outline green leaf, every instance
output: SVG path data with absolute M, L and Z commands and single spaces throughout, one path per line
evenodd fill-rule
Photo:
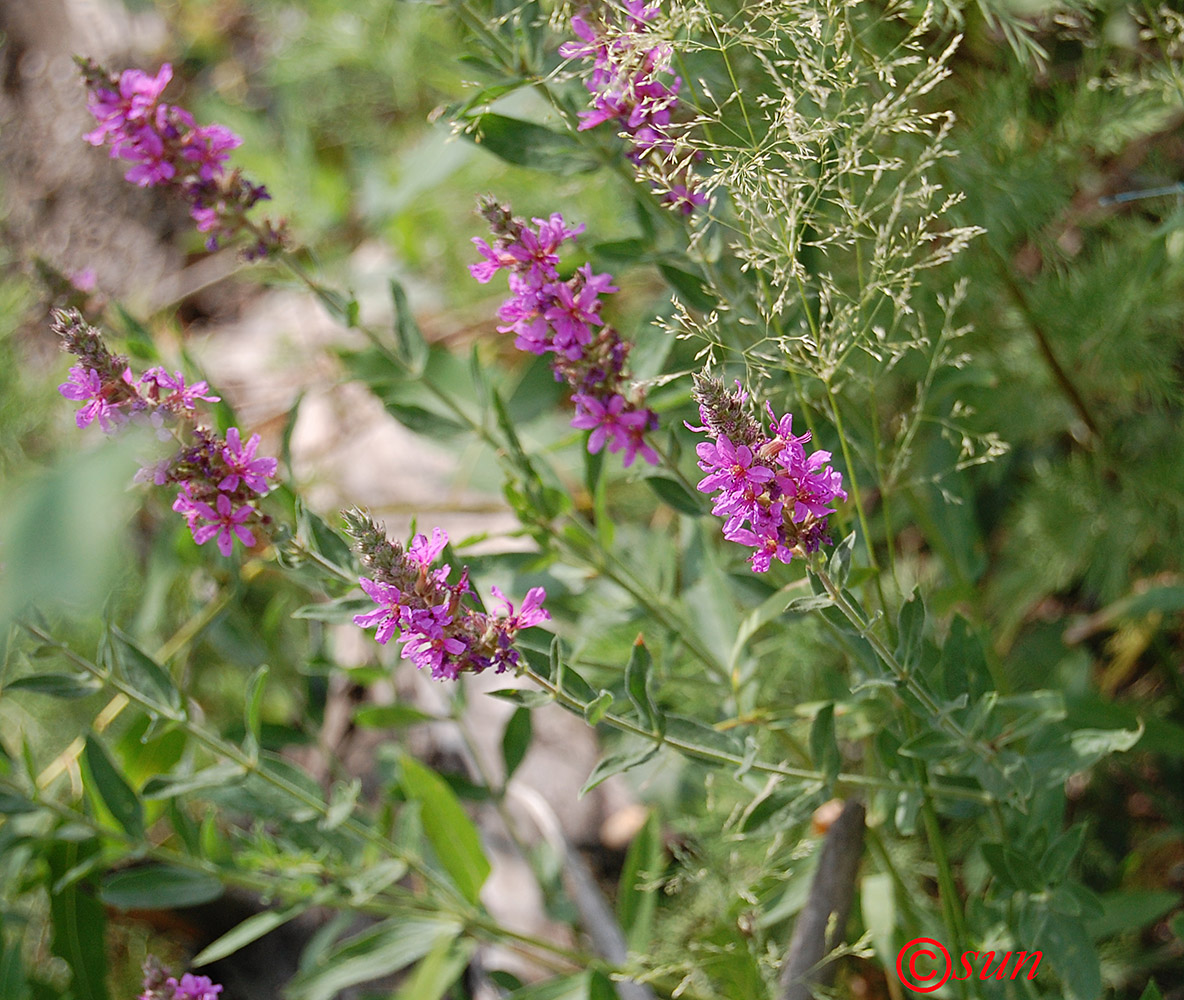
M 1140 997 L 1139 1000 L 1163 1000 L 1162 994 L 1154 980 L 1150 980 Z
M 588 1000 L 588 973 L 582 972 L 577 975 L 565 977 L 557 977 L 538 983 L 526 986 L 506 996 L 504 1000 Z
M 298 501 L 299 505 L 298 517 L 301 528 L 301 534 L 305 536 L 312 550 L 346 572 L 351 572 L 354 566 L 353 555 L 347 541 L 316 513 L 307 509 L 303 502 Z
M 223 893 L 222 885 L 217 878 L 202 872 L 162 865 L 151 864 L 114 872 L 104 879 L 100 893 L 103 902 L 120 909 L 165 909 L 200 905 L 218 899 Z
M 417 965 L 413 974 L 408 977 L 391 1000 L 439 1000 L 460 977 L 468 964 L 477 945 L 474 940 L 458 940 L 441 939 Z
M 664 732 L 664 721 L 661 713 L 654 701 L 650 691 L 650 678 L 652 670 L 652 657 L 641 635 L 638 635 L 633 645 L 625 673 L 626 691 L 638 715 L 642 727 L 651 732 L 660 733 Z
M 632 263 L 644 261 L 649 253 L 649 242 L 639 238 L 629 238 L 620 240 L 604 242 L 593 245 L 589 250 L 593 255 L 601 258 L 606 262 L 611 264 Z
M 231 955 L 303 913 L 316 903 L 316 900 L 306 900 L 282 910 L 268 910 L 254 914 L 201 950 L 192 960 L 190 965 L 195 968 L 217 961 Z
M 840 590 L 846 585 L 850 571 L 855 539 L 855 532 L 851 531 L 835 548 L 828 563 L 828 574 Z
M 348 595 L 336 599 L 301 606 L 291 613 L 292 618 L 321 621 L 337 624 L 351 624 L 354 616 L 374 609 L 374 602 L 367 597 L 354 595 Z
M 587 994 L 587 1000 L 618 1000 L 618 995 L 610 979 L 601 971 L 597 969 L 592 969 L 589 974 Z
M 1052 884 L 1059 882 L 1066 877 L 1073 860 L 1078 854 L 1084 842 L 1086 831 L 1086 825 L 1080 822 L 1062 833 L 1051 843 L 1041 859 L 1040 867 Z
M 1179 894 L 1163 890 L 1132 890 L 1107 893 L 1101 897 L 1102 915 L 1088 921 L 1086 925 L 1092 940 L 1101 940 L 1119 933 L 1141 930 L 1154 924 L 1179 906 Z
M 100 690 L 102 685 L 99 680 L 88 675 L 46 674 L 39 674 L 19 678 L 8 683 L 3 690 L 10 692 L 25 691 L 65 699 L 75 699 L 89 696 Z
M 841 768 L 841 756 L 837 742 L 834 714 L 835 707 L 833 703 L 828 703 L 819 709 L 812 723 L 809 738 L 810 753 L 815 768 L 824 773 L 828 784 L 834 780 Z
M 90 778 L 89 784 L 98 794 L 113 816 L 126 833 L 141 841 L 145 833 L 143 807 L 136 794 L 120 773 L 102 745 L 88 734 L 86 738 L 83 756 Z
M 949 759 L 958 752 L 958 746 L 942 733 L 937 731 L 929 730 L 910 739 L 899 748 L 898 753 L 903 756 L 929 761 L 940 761 Z
M 466 428 L 450 417 L 418 405 L 398 403 L 390 399 L 383 399 L 384 407 L 398 422 L 408 429 L 423 436 L 447 440 L 465 432 Z
M 184 703 L 181 693 L 166 670 L 135 644 L 133 640 L 118 628 L 113 626 L 110 630 L 111 641 L 109 647 L 111 664 L 117 676 L 121 677 L 152 701 L 154 707 L 169 718 L 179 719 L 184 717 Z
M 641 750 L 613 753 L 599 761 L 577 794 L 581 797 L 611 776 L 622 773 L 651 759 L 658 751 L 659 747 L 655 745 Z
M 578 672 L 567 663 L 561 659 L 558 666 L 557 685 L 560 691 L 586 706 L 596 699 L 597 693 Z
M 1060 976 L 1064 985 L 1067 1000 L 1099 1000 L 1103 985 L 1098 953 L 1080 920 L 1049 914 L 1033 944 L 1035 948 L 1044 951 Z
M 669 506 L 681 513 L 691 516 L 700 516 L 705 513 L 702 503 L 696 497 L 689 493 L 683 485 L 676 480 L 662 476 L 649 476 L 644 481 L 657 497 Z
M 529 750 L 532 737 L 532 718 L 530 710 L 525 707 L 518 707 L 507 722 L 502 739 L 502 753 L 505 770 L 504 782 L 508 783 Z
M 897 660 L 907 669 L 911 669 L 919 665 L 926 617 L 925 607 L 918 591 L 915 587 L 911 596 L 901 607 L 898 615 L 897 626 L 899 639 L 896 654 Z
M 95 895 L 75 883 L 50 896 L 49 901 L 53 934 L 51 950 L 69 966 L 72 975 L 71 989 L 76 1000 L 108 1000 L 107 978 L 106 919 L 103 907 Z M 97 840 L 55 842 L 47 852 L 51 880 L 55 882 L 99 850 Z
M 438 717 L 404 704 L 379 706 L 365 706 L 357 710 L 354 715 L 354 724 L 366 728 L 395 728 L 424 722 L 439 721 Z
M 8 948 L 3 937 L 0 937 L 0 995 L 8 1000 L 29 1000 L 29 987 L 25 975 L 19 946 Z
M 398 356 L 407 366 L 410 372 L 417 376 L 423 373 L 428 357 L 428 346 L 412 312 L 402 285 L 394 280 L 390 280 L 390 288 L 394 310 L 394 327 Z
M 657 906 L 659 891 L 654 884 L 661 871 L 663 850 L 660 822 L 656 811 L 651 811 L 642 827 L 629 846 L 621 872 L 617 902 L 617 915 L 631 952 L 645 953 L 650 939 Z
M 468 119 L 475 127 L 464 132 L 463 136 L 509 163 L 562 175 L 590 172 L 598 167 L 598 159 L 569 134 L 557 132 L 533 123 L 493 113 L 485 113 Z
M 315 961 L 290 981 L 286 988 L 286 996 L 291 1000 L 332 1000 L 349 987 L 369 982 L 403 969 L 427 955 L 442 941 L 452 941 L 460 934 L 461 926 L 456 921 L 440 918 L 406 919 L 393 918 L 376 925 L 317 956 Z
M 706 312 L 714 308 L 718 302 L 701 277 L 667 264 L 659 264 L 658 269 L 686 306 L 701 312 Z
M 739 739 L 731 734 L 718 731 L 695 720 L 675 715 L 666 715 L 666 740 L 673 739 L 693 746 L 685 748 L 679 747 L 680 752 L 696 756 L 693 747 L 698 746 L 707 750 L 739 757 L 743 756 L 744 748 Z M 702 758 L 711 761 L 712 757 L 708 755 Z
M 834 600 L 826 595 L 814 595 L 795 598 L 785 605 L 784 612 L 790 614 L 804 614 L 833 606 Z
M 1079 768 L 1083 769 L 1089 767 L 1111 753 L 1129 751 L 1142 737 L 1144 730 L 1142 723 L 1134 730 L 1108 730 L 1080 729 L 1071 733 L 1069 738 L 1071 747 L 1079 759 Z
M 261 665 L 255 669 L 247 683 L 246 696 L 244 702 L 244 724 L 245 728 L 244 749 L 248 756 L 253 758 L 258 752 L 260 745 L 262 704 L 269 668 L 265 665 Z
M 527 708 L 537 708 L 549 704 L 554 700 L 552 695 L 547 692 L 524 689 L 500 689 L 495 691 L 488 692 L 489 695 L 515 704 Z
M 159 775 L 150 779 L 143 787 L 142 792 L 143 798 L 147 800 L 165 800 L 193 792 L 225 787 L 244 778 L 246 772 L 241 766 L 232 762 L 220 762 L 202 770 L 186 775 Z
M 8 793 L 0 792 L 0 815 L 12 815 L 28 813 L 37 811 L 40 807 L 26 798 Z
M 1045 888 L 1046 880 L 1038 865 L 1021 852 L 1006 845 L 995 843 L 985 843 L 980 845 L 981 852 L 993 874 L 1002 884 L 1011 889 L 1032 892 L 1037 892 Z
M 593 701 L 587 704 L 584 709 L 584 718 L 590 725 L 595 726 L 601 721 L 611 708 L 613 703 L 613 697 L 610 691 L 602 689 Z
M 408 799 L 419 802 L 425 832 L 442 864 L 464 896 L 475 905 L 478 901 L 480 890 L 490 872 L 490 865 L 484 854 L 476 828 L 445 781 L 438 775 L 406 754 L 400 756 L 402 774 L 401 784 Z

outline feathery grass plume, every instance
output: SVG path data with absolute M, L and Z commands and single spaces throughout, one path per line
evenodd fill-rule
M 930 108 L 931 92 L 946 76 L 957 37 L 934 55 L 928 34 L 934 26 L 926 11 L 912 23 L 899 11 L 887 14 L 852 0 L 761 0 L 728 17 L 700 3 L 671 12 L 672 25 L 689 36 L 679 45 L 688 56 L 734 84 L 720 96 L 706 73 L 686 92 L 698 100 L 699 120 L 683 139 L 702 156 L 706 188 L 727 191 L 727 209 L 697 229 L 699 254 L 708 264 L 711 251 L 704 235 L 722 229 L 753 286 L 749 305 L 776 351 L 752 352 L 752 363 L 779 356 L 823 379 L 834 378 L 861 351 L 881 367 L 920 344 L 911 320 L 920 273 L 955 256 L 981 228 L 954 225 L 948 216 L 962 195 L 944 190 L 936 178 L 939 161 L 954 154 L 946 143 L 954 117 L 949 111 Z

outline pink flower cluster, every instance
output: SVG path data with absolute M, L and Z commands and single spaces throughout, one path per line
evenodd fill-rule
M 696 445 L 700 469 L 708 474 L 698 484 L 699 491 L 716 494 L 712 513 L 726 518 L 722 534 L 730 540 L 753 549 L 750 562 L 755 572 L 767 572 L 773 559 L 787 564 L 794 556 L 814 552 L 823 542 L 830 543 L 825 531 L 836 500 L 846 500 L 841 474 L 829 466 L 831 453 L 819 450 L 807 455 L 804 445 L 812 438 L 809 432 L 796 437 L 792 432 L 792 414 L 778 418 L 767 405 L 771 422 L 768 436 L 744 408 L 748 395 L 739 388 L 731 394 L 715 379 L 697 378 L 694 395 L 699 404 L 703 426 L 690 429 L 708 433 L 714 440 Z
M 569 229 L 560 214 L 533 220 L 536 230 L 511 214 L 509 208 L 490 199 L 481 201 L 480 212 L 489 221 L 495 237 L 492 244 L 475 237 L 473 241 L 484 260 L 470 266 L 471 273 L 481 284 L 490 281 L 499 270 L 506 270 L 512 296 L 501 305 L 499 332 L 515 334 L 515 347 L 537 355 L 554 353 L 552 365 L 556 378 L 571 387 L 577 412 L 571 426 L 591 431 L 587 448 L 593 455 L 606 446 L 610 452 L 624 451 L 624 464 L 627 468 L 639 454 L 652 465 L 659 459 L 643 435 L 657 428 L 657 415 L 643 405 L 643 397 L 636 391 L 626 395 L 626 361 L 630 346 L 600 317 L 601 295 L 617 291 L 608 274 L 595 274 L 587 263 L 564 281 L 557 269 L 560 245 L 584 231 L 582 225 Z
M 179 979 L 169 974 L 154 957 L 150 957 L 144 966 L 143 991 L 138 1000 L 217 1000 L 224 987 L 213 983 L 209 977 L 186 973 Z
M 143 187 L 168 186 L 180 191 L 190 204 L 190 213 L 199 231 L 208 234 L 207 249 L 216 249 L 219 240 L 249 229 L 256 242 L 246 255 L 260 258 L 280 246 L 282 233 L 268 222 L 259 230 L 247 223 L 245 212 L 269 196 L 265 188 L 248 182 L 237 170 L 229 172 L 224 168 L 231 150 L 241 145 L 241 139 L 221 124 L 198 126 L 190 112 L 159 100 L 173 73 L 170 64 L 164 64 L 154 78 L 137 69 L 126 69 L 118 77 L 107 73 L 91 61 L 82 61 L 81 66 L 88 89 L 88 107 L 98 126 L 83 137 L 94 146 L 109 145 L 112 157 L 132 162 L 125 179 Z
M 225 440 L 196 422 L 196 402 L 216 402 L 205 380 L 187 385 L 182 373 L 154 367 L 135 377 L 125 358 L 110 353 L 99 332 L 85 322 L 76 310 L 55 312 L 53 325 L 65 349 L 80 359 L 58 390 L 64 397 L 82 404 L 74 420 L 81 429 L 96 421 L 106 433 L 129 420 L 140 420 L 155 428 L 161 440 L 175 438 L 183 443 L 179 452 L 152 467 L 141 470 L 136 479 L 180 487 L 172 508 L 184 517 L 197 544 L 213 540 L 224 557 L 232 553 L 234 537 L 249 547 L 257 543 L 250 525 L 267 521 L 254 504 L 257 497 L 267 493 L 278 466 L 275 458 L 258 456 L 259 435 L 253 435 L 244 443 L 237 427 L 228 428 Z
M 401 657 L 413 661 L 418 668 L 430 670 L 433 679 L 454 680 L 463 672 L 480 673 L 491 668 L 499 673 L 517 668 L 520 654 L 512 647 L 516 632 L 540 624 L 551 617 L 541 605 L 546 596 L 543 587 L 531 588 L 518 611 L 495 585 L 490 591 L 506 607 L 503 615 L 495 616 L 463 606 L 463 600 L 470 592 L 467 566 L 455 584 L 449 584 L 450 566 L 430 568 L 448 543 L 448 536 L 441 528 L 434 528 L 430 538 L 418 533 L 407 548 L 388 540 L 381 527 L 359 510 L 345 513 L 347 526 L 372 577 L 362 577 L 359 585 L 377 606 L 373 611 L 354 616 L 354 623 L 363 628 L 375 628 L 375 640 L 384 645 L 394 637 L 403 643 Z
M 681 155 L 671 115 L 677 106 L 681 80 L 677 75 L 668 85 L 658 77 L 670 72 L 671 49 L 668 44 L 654 41 L 649 23 L 658 15 L 659 7 L 642 0 L 624 0 L 619 17 L 609 7 L 595 14 L 586 11 L 573 17 L 570 25 L 580 40 L 564 43 L 558 51 L 566 58 L 592 58 L 594 69 L 585 86 L 593 96 L 593 109 L 580 113 L 580 131 L 614 120 L 630 140 L 629 158 L 638 166 L 648 162 L 663 180 L 651 182 L 663 191 L 663 202 L 689 215 L 708 200 L 698 189 L 690 165 L 691 155 Z

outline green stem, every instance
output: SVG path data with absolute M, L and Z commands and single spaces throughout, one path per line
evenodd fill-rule
M 818 578 L 838 609 L 856 629 L 898 681 L 920 704 L 934 722 L 960 743 L 962 747 L 987 763 L 993 763 L 995 752 L 980 741 L 974 739 L 929 693 L 919 682 L 912 672 L 900 662 L 867 620 L 828 575 L 819 558 L 816 554 L 811 563 L 811 570 Z
M 599 718 L 600 722 L 622 732 L 661 746 L 668 746 L 684 755 L 716 764 L 795 779 L 825 783 L 832 777 L 823 772 L 758 760 L 749 760 L 742 755 L 701 745 L 690 740 L 652 731 L 609 711 Z M 553 697 L 560 706 L 583 715 L 588 706 L 559 687 L 557 683 L 528 665 L 521 673 Z M 856 774 L 841 773 L 833 777 L 838 786 L 884 789 L 900 792 L 916 786 L 902 785 L 891 780 Z M 956 787 L 927 786 L 926 790 L 933 795 L 985 804 L 993 801 L 989 793 Z
M 328 815 L 329 807 L 318 797 L 260 766 L 258 758 L 243 751 L 237 746 L 224 741 L 196 725 L 185 714 L 173 713 L 167 717 L 195 740 L 220 758 L 230 761 L 281 791 L 304 807 L 324 816 Z M 401 861 L 443 895 L 467 906 L 458 890 L 405 849 L 351 816 L 340 826 L 387 855 Z M 77 666 L 105 684 L 118 691 L 150 713 L 161 715 L 161 707 L 145 697 L 133 686 L 112 675 L 32 623 L 22 622 L 24 629 L 42 642 L 56 649 Z

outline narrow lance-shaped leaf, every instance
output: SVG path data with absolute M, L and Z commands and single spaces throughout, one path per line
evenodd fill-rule
M 505 783 L 509 781 L 528 752 L 532 735 L 532 719 L 530 709 L 521 705 L 512 714 L 503 733 L 502 751 L 505 768 Z
M 394 327 L 398 354 L 412 374 L 418 375 L 423 372 L 428 356 L 428 346 L 411 310 L 406 294 L 401 284 L 393 280 L 389 283 L 394 309 Z
M 629 698 L 637 712 L 642 726 L 649 731 L 661 734 L 665 731 L 665 719 L 652 698 L 649 681 L 652 668 L 652 657 L 642 638 L 639 634 L 632 648 L 630 659 L 626 668 L 626 687 Z
M 184 699 L 168 672 L 117 627 L 112 626 L 108 648 L 110 664 L 116 672 L 134 686 L 168 717 L 179 718 L 183 716 Z
M 840 771 L 841 758 L 837 742 L 834 720 L 834 703 L 829 703 L 821 708 L 816 715 L 811 728 L 809 740 L 811 756 L 815 767 L 826 775 L 827 782 L 833 781 Z
M 477 829 L 446 782 L 438 775 L 409 756 L 400 756 L 402 773 L 401 783 L 408 798 L 419 803 L 425 832 L 442 864 L 462 894 L 472 903 L 478 902 L 480 890 L 490 872 L 490 865 L 483 851 Z
M 48 897 L 53 933 L 51 951 L 68 964 L 71 974 L 71 989 L 77 1000 L 108 1000 L 109 995 L 106 987 L 107 955 L 105 940 L 106 919 L 103 906 L 94 895 L 75 883 Z M 54 843 L 47 854 L 51 879 L 55 882 L 99 850 L 98 842 L 90 840 L 83 842 L 71 841 Z
M 138 797 L 120 773 L 102 745 L 88 733 L 85 742 L 83 758 L 88 770 L 92 788 L 126 833 L 137 839 L 143 839 L 145 833 L 143 807 Z

